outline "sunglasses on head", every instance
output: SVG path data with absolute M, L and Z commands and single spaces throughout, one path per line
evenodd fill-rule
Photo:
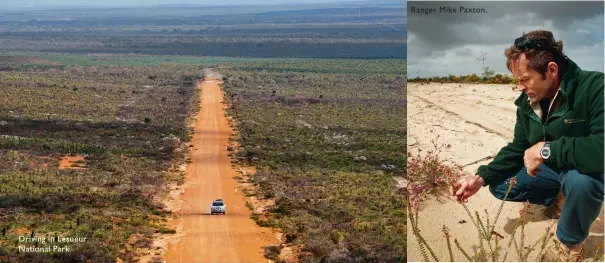
M 523 51 L 524 50 L 536 49 L 537 50 L 544 50 L 552 52 L 557 55 L 557 51 L 552 47 L 543 43 L 543 42 L 530 38 L 526 35 L 524 33 L 524 35 L 516 39 L 514 43 L 514 46 L 518 49 Z

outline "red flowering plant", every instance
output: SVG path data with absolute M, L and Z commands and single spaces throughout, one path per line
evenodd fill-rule
M 407 164 L 407 173 L 408 183 L 407 188 L 410 205 L 414 212 L 418 211 L 421 201 L 425 199 L 428 195 L 438 196 L 442 195 L 448 189 L 450 185 L 454 185 L 459 178 L 465 175 L 462 166 L 455 163 L 449 159 L 439 157 L 443 150 L 451 148 L 451 144 L 438 143 L 439 135 L 436 140 L 430 140 L 434 148 L 425 152 L 421 148 L 414 154 L 408 151 Z
M 439 261 L 433 250 L 422 236 L 418 227 L 418 218 L 421 202 L 430 195 L 438 197 L 447 192 L 450 185 L 454 185 L 459 178 L 465 175 L 462 166 L 455 163 L 451 159 L 439 157 L 443 150 L 451 148 L 451 144 L 438 143 L 439 136 L 431 141 L 433 148 L 425 152 L 421 148 L 413 155 L 408 149 L 407 162 L 407 177 L 408 181 L 407 188 L 407 203 L 410 226 L 412 231 L 418 242 L 425 261 L 429 261 L 427 249 L 435 261 Z

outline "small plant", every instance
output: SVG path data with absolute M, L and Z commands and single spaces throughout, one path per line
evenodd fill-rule
M 424 156 L 421 149 L 415 155 L 408 151 L 407 166 L 407 175 L 409 182 L 407 189 L 409 195 L 411 199 L 411 207 L 417 212 L 419 208 L 419 203 L 429 195 L 439 196 L 448 187 L 456 182 L 460 178 L 465 175 L 463 167 L 454 163 L 450 160 L 439 158 L 443 149 L 451 148 L 451 144 L 438 144 L 439 135 L 436 139 L 431 141 L 434 149 L 428 150 Z
M 264 256 L 269 259 L 276 260 L 280 253 L 282 248 L 281 246 L 266 246 L 268 247 L 264 247 Z
M 250 210 L 254 210 L 254 208 L 250 202 L 246 201 L 245 204 L 245 206 L 249 208 Z
M 167 228 L 165 227 L 160 227 L 157 231 L 162 234 L 175 234 L 176 232 L 176 230 Z
M 249 217 L 255 221 L 259 221 L 260 219 L 259 214 L 255 213 L 254 213 Z
M 408 177 L 410 181 L 407 188 L 409 194 L 406 199 L 412 232 L 418 242 L 424 261 L 440 261 L 431 245 L 424 239 L 418 226 L 420 205 L 424 197 L 430 194 L 437 195 L 442 195 L 441 191 L 453 184 L 465 174 L 459 165 L 452 164 L 439 158 L 441 149 L 451 147 L 448 145 L 438 144 L 433 140 L 434 149 L 429 151 L 423 156 L 419 153 L 415 155 L 408 153 Z M 515 228 L 505 249 L 500 242 L 503 236 L 496 232 L 495 229 L 505 201 L 516 182 L 514 177 L 509 180 L 509 187 L 494 218 L 490 220 L 490 213 L 485 209 L 485 219 L 481 218 L 478 211 L 471 212 L 464 202 L 462 205 L 478 233 L 478 248 L 473 255 L 468 253 L 458 239 L 454 237 L 454 244 L 467 261 L 505 261 L 512 245 L 521 261 L 528 261 L 531 253 L 540 245 L 540 249 L 535 260 L 540 260 L 548 250 L 546 246 L 552 238 L 551 229 L 554 223 L 549 226 L 542 237 L 529 246 L 526 246 L 525 227 L 527 223 L 527 214 L 530 204 L 525 201 L 520 217 L 517 221 Z M 442 229 L 446 242 L 449 256 L 448 261 L 455 261 L 451 241 L 452 237 L 447 226 L 443 225 Z M 516 234 L 519 228 L 521 233 L 517 242 Z M 502 250 L 506 252 L 501 256 Z

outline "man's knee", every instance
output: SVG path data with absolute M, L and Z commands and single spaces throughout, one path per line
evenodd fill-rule
M 589 195 L 594 196 L 600 199 L 603 199 L 603 183 L 602 178 L 599 178 L 592 176 L 580 173 L 576 170 L 570 170 L 565 176 L 562 181 L 562 186 L 564 190 L 566 196 L 573 195 L 583 195 L 581 196 Z
M 535 192 L 528 192 L 516 185 L 511 186 L 511 179 L 506 180 L 501 182 L 497 184 L 489 185 L 489 190 L 491 194 L 495 197 L 500 200 L 512 201 L 517 202 L 522 202 L 527 200 L 534 195 L 538 195 L 542 192 L 539 191 Z

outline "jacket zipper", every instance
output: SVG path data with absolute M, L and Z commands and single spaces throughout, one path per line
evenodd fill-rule
M 556 93 L 553 99 L 550 101 L 546 118 L 543 125 L 543 141 L 546 142 L 546 126 L 552 114 L 552 106 L 556 101 L 558 94 L 559 96 L 560 88 Z
M 554 117 L 559 117 L 564 115 L 569 109 L 567 97 L 563 94 L 562 95 L 565 100 L 565 110 L 556 115 L 554 114 L 550 115 L 550 105 L 549 108 L 549 117 L 548 115 L 543 125 L 543 140 L 546 141 L 546 126 L 549 120 Z M 551 104 L 551 107 L 553 102 L 554 104 L 554 98 L 553 101 Z M 558 93 L 557 94 L 558 96 Z M 556 100 L 556 97 L 555 98 Z
M 529 117 L 541 125 L 542 125 L 543 129 L 543 141 L 547 140 L 546 139 L 546 121 L 548 121 L 548 118 L 544 123 L 536 117 L 539 117 L 531 110 L 525 113 L 528 114 Z
M 554 117 L 559 117 L 564 115 L 569 109 L 568 103 L 569 103 L 566 95 L 564 91 L 560 90 L 558 90 L 556 95 L 555 96 L 555 97 L 549 106 L 549 113 L 550 115 L 552 103 L 554 103 L 554 101 L 559 94 L 558 93 L 562 93 L 561 96 L 563 96 L 565 104 L 560 105 L 560 107 L 564 105 L 565 105 L 565 109 L 558 114 L 556 115 L 547 116 L 546 120 L 543 123 L 541 119 L 540 120 L 533 110 L 529 109 L 526 112 L 530 118 L 542 125 L 543 129 L 543 140 L 546 141 L 546 126 L 549 120 Z

